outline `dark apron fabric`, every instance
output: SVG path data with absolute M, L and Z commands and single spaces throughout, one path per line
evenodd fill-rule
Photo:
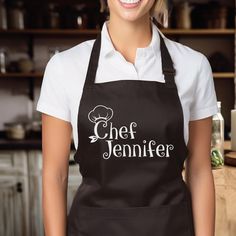
M 161 34 L 159 31 L 162 66 L 165 82 L 138 80 L 120 80 L 109 82 L 95 83 L 96 72 L 98 67 L 101 43 L 101 33 L 99 33 L 93 45 L 82 95 L 78 112 L 78 148 L 74 156 L 75 161 L 79 164 L 80 172 L 82 176 L 82 182 L 77 191 L 67 218 L 67 236 L 194 236 L 193 216 L 190 192 L 182 177 L 183 164 L 189 153 L 184 140 L 184 124 L 183 112 L 175 81 L 175 71 L 172 60 Z

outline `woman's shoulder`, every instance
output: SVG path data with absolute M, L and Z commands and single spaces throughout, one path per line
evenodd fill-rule
M 80 65 L 82 65 L 87 62 L 91 52 L 93 44 L 95 40 L 96 39 L 91 39 L 78 43 L 78 44 L 74 46 L 59 52 L 57 55 L 58 59 L 61 61 L 61 65 L 65 65 L 64 66 L 68 65 L 72 65 L 79 62 Z
M 76 45 L 65 50 L 59 52 L 53 55 L 47 63 L 45 68 L 43 80 L 44 86 L 43 87 L 49 90 L 54 91 L 58 91 L 60 90 L 69 98 L 75 94 L 80 94 L 81 93 L 88 65 L 88 63 L 91 52 L 94 39 L 90 39 L 82 42 Z

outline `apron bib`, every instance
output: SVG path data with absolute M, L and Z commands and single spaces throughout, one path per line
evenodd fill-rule
M 174 78 L 175 74 L 173 63 L 162 36 L 159 31 L 162 66 L 165 82 L 137 80 L 119 80 L 110 82 L 94 83 L 99 59 L 101 43 L 101 33 L 99 33 L 94 43 L 90 57 L 84 88 L 78 112 L 78 148 L 74 156 L 75 161 L 79 164 L 80 172 L 83 178 L 74 198 L 67 220 L 67 236 L 194 236 L 193 216 L 190 192 L 182 177 L 183 164 L 188 155 L 188 149 L 184 141 L 183 112 Z

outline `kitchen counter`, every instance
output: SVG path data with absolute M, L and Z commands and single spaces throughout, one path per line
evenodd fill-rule
M 0 150 L 41 150 L 42 148 L 42 143 L 40 139 L 35 139 L 36 138 L 32 139 L 16 140 L 3 139 L 0 139 Z M 75 144 L 71 143 L 71 150 L 74 150 L 74 145 Z
M 41 145 L 42 147 L 41 141 L 38 139 L 30 139 L 18 140 L 0 139 L 0 150 L 41 150 Z
M 226 165 L 219 169 L 214 169 L 212 170 L 214 177 L 216 196 L 216 232 L 215 236 L 234 236 L 236 231 L 236 167 Z M 0 131 L 0 150 L 41 150 L 42 145 L 40 137 L 35 137 L 28 138 L 24 140 L 15 141 L 4 138 L 4 137 Z M 224 149 L 226 153 L 230 151 L 231 145 L 230 141 L 225 141 Z M 72 151 L 74 148 L 73 143 L 72 141 L 71 147 Z
M 40 132 L 33 135 L 28 135 L 28 137 L 22 140 L 15 140 L 7 139 L 5 133 L 6 132 L 0 131 L 0 150 L 41 150 L 42 148 L 41 134 Z M 72 141 L 71 146 L 71 150 L 74 150 L 74 145 Z
M 4 131 L 0 131 L 0 150 L 40 150 L 42 149 L 41 134 L 42 133 L 38 133 L 33 135 L 29 135 L 26 139 L 20 140 L 13 140 L 7 139 Z M 230 151 L 230 141 L 225 141 L 225 149 L 226 151 Z M 71 149 L 74 150 L 74 145 L 73 140 L 71 144 Z

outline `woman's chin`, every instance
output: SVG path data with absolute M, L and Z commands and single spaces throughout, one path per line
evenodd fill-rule
M 136 15 L 132 15 L 129 14 L 125 15 L 120 16 L 121 19 L 128 22 L 133 22 L 138 20 L 140 18 Z
M 123 13 L 119 15 L 119 17 L 122 21 L 133 22 L 138 22 L 142 17 L 143 19 L 144 15 L 143 13 L 142 15 L 138 13 L 134 14 L 134 13 L 132 14 L 123 12 Z

